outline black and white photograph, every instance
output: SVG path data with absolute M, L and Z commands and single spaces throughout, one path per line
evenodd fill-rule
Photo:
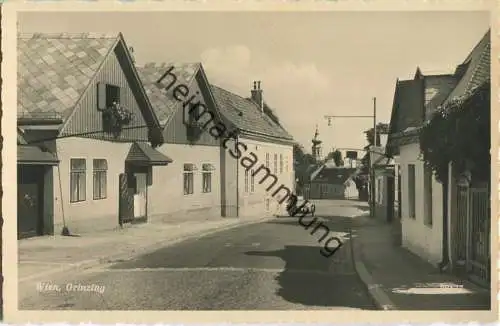
M 307 10 L 122 10 L 116 6 L 101 10 L 76 10 L 67 6 L 51 10 L 13 10 L 5 26 L 6 2 L 2 11 L 3 49 L 2 73 L 4 90 L 18 86 L 14 101 L 2 101 L 10 112 L 1 125 L 18 124 L 1 129 L 6 143 L 17 133 L 17 207 L 4 215 L 4 232 L 11 233 L 6 245 L 18 262 L 7 262 L 17 273 L 4 273 L 5 282 L 13 284 L 15 302 L 4 312 L 7 323 L 12 310 L 18 319 L 47 311 L 44 320 L 68 320 L 66 313 L 74 312 L 81 322 L 114 310 L 124 323 L 128 312 L 270 312 L 287 312 L 314 319 L 315 313 L 344 313 L 343 321 L 381 311 L 413 311 L 398 321 L 412 321 L 416 311 L 438 312 L 435 321 L 476 321 L 481 311 L 494 322 L 496 307 L 496 273 L 491 271 L 497 257 L 494 205 L 491 156 L 498 156 L 491 139 L 491 93 L 492 55 L 496 40 L 490 5 L 477 6 L 482 10 Z M 13 177 L 16 170 L 2 171 Z

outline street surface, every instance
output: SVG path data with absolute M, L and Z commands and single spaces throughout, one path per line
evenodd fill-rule
M 43 284 L 31 281 L 20 284 L 19 293 L 19 309 L 54 310 L 60 309 L 79 310 L 286 310 L 351 309 L 375 309 L 365 287 L 356 274 L 351 255 L 348 237 L 348 231 L 353 215 L 359 214 L 361 210 L 351 207 L 356 202 L 330 201 L 317 204 L 317 218 L 331 230 L 328 237 L 337 236 L 345 243 L 333 256 L 326 258 L 320 252 L 326 240 L 319 242 L 323 231 L 312 234 L 298 223 L 298 218 L 282 217 L 269 221 L 220 232 L 194 240 L 189 240 L 125 261 L 118 261 L 87 270 L 77 270 L 64 277 L 43 280 Z M 304 222 L 311 221 L 310 216 Z

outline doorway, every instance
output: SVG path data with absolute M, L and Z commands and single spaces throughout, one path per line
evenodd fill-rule
M 40 166 L 24 166 L 20 165 L 18 168 L 18 210 L 17 214 L 18 238 L 19 239 L 43 235 L 43 188 L 44 168 Z

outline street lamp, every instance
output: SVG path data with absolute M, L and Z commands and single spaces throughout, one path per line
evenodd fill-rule
M 324 117 L 328 122 L 328 126 L 331 126 L 332 119 L 337 118 L 369 118 L 373 119 L 373 127 L 374 131 L 373 136 L 373 146 L 376 147 L 377 145 L 376 114 L 376 97 L 373 97 L 373 115 L 325 115 Z M 370 160 L 370 184 L 371 182 L 370 189 L 371 194 L 369 199 L 370 203 L 371 216 L 374 217 L 375 213 L 375 195 L 374 197 L 375 189 L 375 175 L 373 166 Z

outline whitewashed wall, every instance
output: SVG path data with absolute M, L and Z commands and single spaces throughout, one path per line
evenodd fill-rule
M 168 214 L 182 214 L 188 211 L 205 210 L 204 214 L 207 213 L 220 216 L 221 196 L 220 183 L 221 185 L 220 152 L 221 148 L 217 146 L 211 146 L 176 144 L 165 144 L 156 149 L 174 161 L 166 166 L 159 166 L 153 167 L 153 185 L 148 188 L 148 214 L 151 220 L 168 218 Z M 183 169 L 185 163 L 190 163 L 195 165 L 197 169 L 194 174 L 193 194 L 184 195 L 184 182 Z M 202 193 L 202 166 L 205 162 L 211 164 L 216 168 L 212 173 L 211 193 Z
M 424 223 L 424 167 L 423 162 L 419 158 L 420 150 L 419 143 L 402 146 L 400 149 L 400 155 L 398 161 L 401 169 L 402 197 L 402 244 L 403 246 L 431 263 L 436 264 L 441 261 L 442 255 L 443 219 L 442 211 L 443 207 L 442 196 L 442 187 L 433 177 L 433 207 L 432 211 L 433 215 L 433 222 L 431 226 Z M 408 186 L 408 164 L 415 164 L 415 179 L 416 189 L 415 212 L 415 219 L 409 217 Z
M 245 192 L 245 170 L 240 166 L 238 171 L 239 205 L 240 207 L 239 216 L 251 216 L 265 214 L 285 214 L 285 208 L 286 202 L 279 206 L 278 199 L 272 196 L 273 192 L 282 184 L 293 191 L 294 187 L 293 154 L 293 147 L 290 145 L 285 145 L 259 141 L 242 137 L 239 142 L 246 143 L 248 150 L 241 156 L 243 157 L 252 151 L 258 157 L 258 161 L 255 165 L 255 170 L 262 164 L 266 165 L 266 153 L 269 153 L 269 169 L 274 175 L 274 154 L 278 154 L 278 172 L 276 175 L 278 180 L 275 186 L 269 192 L 265 190 L 269 185 L 271 181 L 266 181 L 261 185 L 258 183 L 265 174 L 264 171 L 260 171 L 255 177 L 255 193 L 250 193 L 251 179 L 249 175 L 249 192 Z M 281 174 L 279 167 L 280 162 L 279 158 L 279 154 L 283 155 L 283 171 Z M 269 209 L 266 209 L 266 200 L 269 200 Z M 286 194 L 282 190 L 279 194 Z
M 58 139 L 56 143 L 57 151 L 60 162 L 59 168 L 55 167 L 53 184 L 54 190 L 54 230 L 56 234 L 60 233 L 63 226 L 63 211 L 65 221 L 71 232 L 78 233 L 118 227 L 119 197 L 119 174 L 124 172 L 124 161 L 130 149 L 131 143 L 118 143 L 84 138 L 70 137 Z M 70 158 L 86 158 L 86 196 L 85 201 L 70 203 Z M 93 159 L 106 159 L 108 167 L 107 176 L 107 198 L 93 201 Z

